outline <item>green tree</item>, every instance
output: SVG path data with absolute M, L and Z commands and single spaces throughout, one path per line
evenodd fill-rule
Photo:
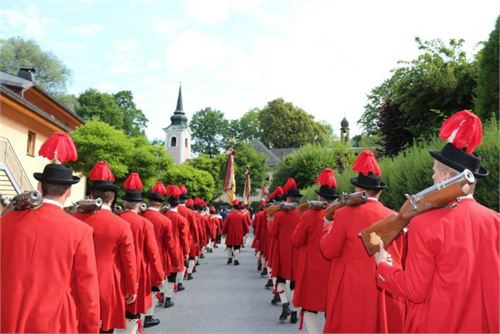
M 137 108 L 133 100 L 133 94 L 129 91 L 121 91 L 113 95 L 106 93 L 100 92 L 95 89 L 91 88 L 80 94 L 78 98 L 78 105 L 76 109 L 77 114 L 86 120 L 93 119 L 97 119 L 105 122 L 120 130 L 124 130 L 127 135 L 133 136 L 144 135 L 147 119 L 141 110 Z
M 121 109 L 123 120 L 123 130 L 128 134 L 133 136 L 144 135 L 146 126 L 148 121 L 142 110 L 138 109 L 133 99 L 133 95 L 131 91 L 120 91 L 112 95 L 116 102 L 117 106 Z
M 140 136 L 136 137 L 128 137 L 123 131 L 118 130 L 106 123 L 95 119 L 87 122 L 83 125 L 74 130 L 71 134 L 77 148 L 79 159 L 71 164 L 75 169 L 87 175 L 98 160 L 102 160 L 107 162 L 113 172 L 118 184 L 121 184 L 130 172 L 138 172 L 141 176 L 145 187 L 150 187 L 157 179 L 161 179 L 165 173 L 173 163 L 172 159 L 166 155 L 162 147 L 149 144 L 145 138 Z
M 354 159 L 354 153 L 349 150 L 347 145 L 338 141 L 325 146 L 311 145 L 307 145 L 285 157 L 285 161 L 276 167 L 271 186 L 272 189 L 283 185 L 289 177 L 294 177 L 300 189 L 313 185 L 316 178 L 323 169 L 327 167 L 335 168 L 340 174 L 350 167 Z
M 484 48 L 477 54 L 478 62 L 478 73 L 477 86 L 475 90 L 476 96 L 474 100 L 475 112 L 484 120 L 486 120 L 493 116 L 498 119 L 499 109 L 499 70 L 499 43 L 500 15 L 496 21 L 495 28 L 491 33 L 488 40 L 484 45 Z
M 243 115 L 240 119 L 232 120 L 230 121 L 229 128 L 228 139 L 232 137 L 236 138 L 239 141 L 249 142 L 255 139 L 260 139 L 262 135 L 262 129 L 260 124 L 259 115 L 260 111 L 256 107 Z
M 187 164 L 199 170 L 203 170 L 208 172 L 213 177 L 215 186 L 215 193 L 214 197 L 217 197 L 223 193 L 223 186 L 224 180 L 222 176 L 222 168 L 226 166 L 226 158 L 224 154 L 220 154 L 211 158 L 207 154 L 202 154 L 195 158 L 188 161 Z
M 259 119 L 262 131 L 261 140 L 267 147 L 274 148 L 300 147 L 306 144 L 315 144 L 324 143 L 328 141 L 331 134 L 325 126 L 315 121 L 313 116 L 289 102 L 285 102 L 281 97 L 268 103 L 259 113 Z
M 206 108 L 194 113 L 193 117 L 189 125 L 192 132 L 193 142 L 192 149 L 194 153 L 205 154 L 211 157 L 216 156 L 226 144 L 224 141 L 228 131 L 228 122 L 221 111 L 208 108 Z
M 239 143 L 235 145 L 236 155 L 234 159 L 235 163 L 235 170 L 236 192 L 239 194 L 243 194 L 245 178 L 245 173 L 247 169 L 251 172 L 250 177 L 251 181 L 252 193 L 255 193 L 260 190 L 261 185 L 267 184 L 268 170 L 267 158 L 262 154 L 254 150 L 251 145 L 244 143 Z M 225 178 L 227 163 L 227 158 L 225 158 L 226 163 L 223 164 L 221 172 L 221 179 L 222 183 Z
M 169 168 L 166 172 L 163 180 L 166 185 L 171 184 L 179 185 L 184 184 L 187 188 L 191 196 L 196 197 L 202 197 L 208 202 L 214 198 L 215 190 L 214 178 L 206 171 L 194 168 L 188 164 L 184 163 L 184 164 L 175 165 Z
M 20 67 L 32 67 L 36 69 L 36 74 L 35 79 L 37 85 L 52 95 L 64 94 L 66 91 L 66 87 L 71 78 L 71 72 L 52 52 L 43 51 L 37 43 L 33 40 L 25 40 L 19 37 L 12 37 L 4 41 L 0 42 L 0 70 L 17 76 Z

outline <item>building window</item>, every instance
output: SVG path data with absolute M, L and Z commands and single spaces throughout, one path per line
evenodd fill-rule
M 185 142 L 185 146 L 187 149 L 188 145 L 188 140 L 186 137 Z
M 176 137 L 171 137 L 170 145 L 171 147 L 175 147 L 176 145 L 177 140 Z
M 27 155 L 32 156 L 34 156 L 35 149 L 36 135 L 34 132 L 30 131 L 28 131 L 27 148 Z

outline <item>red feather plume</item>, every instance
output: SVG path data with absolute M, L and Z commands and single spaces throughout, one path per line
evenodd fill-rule
M 151 191 L 153 193 L 158 193 L 162 195 L 165 195 L 166 191 L 166 189 L 164 185 L 161 181 L 157 181 L 153 187 Z
M 51 160 L 55 160 L 62 163 L 70 161 L 76 161 L 78 158 L 77 151 L 73 141 L 67 133 L 63 132 L 55 132 L 43 143 L 38 152 L 39 156 L 45 157 Z
M 185 185 L 181 185 L 179 188 L 181 192 L 181 194 L 187 194 L 187 189 Z
M 283 187 L 283 192 L 286 193 L 291 189 L 293 188 L 297 188 L 296 182 L 294 178 L 290 177 L 291 178 L 288 178 L 284 186 Z
M 193 199 L 188 199 L 186 202 L 186 206 L 191 207 L 195 204 L 194 203 Z
M 322 186 L 326 186 L 331 188 L 335 188 L 337 185 L 334 175 L 334 172 L 332 168 L 325 168 L 321 173 L 316 179 L 316 184 L 318 184 Z
M 269 200 L 273 199 L 274 197 L 278 195 L 278 196 L 282 196 L 284 193 L 283 188 L 278 186 L 271 194 L 269 197 Z
M 371 172 L 376 175 L 381 176 L 382 174 L 380 168 L 376 159 L 372 151 L 367 150 L 363 150 L 359 155 L 355 161 L 353 165 L 353 170 L 357 172 L 366 176 Z
M 110 181 L 114 183 L 115 179 L 107 163 L 103 161 L 98 161 L 94 167 L 92 169 L 89 174 L 89 179 L 93 181 Z
M 467 154 L 472 154 L 477 146 L 479 146 L 483 138 L 482 124 L 481 120 L 469 110 L 462 110 L 449 117 L 442 125 L 439 135 L 442 140 L 445 140 L 453 144 L 456 148 L 461 149 L 465 148 Z
M 141 180 L 139 174 L 135 172 L 134 172 L 130 174 L 125 181 L 124 185 L 124 189 L 127 190 L 141 190 L 143 189 L 143 185 Z
M 232 205 L 235 206 L 239 206 L 240 205 L 240 201 L 236 199 L 232 201 Z
M 178 197 L 182 194 L 180 188 L 175 185 L 168 185 L 166 188 L 165 195 L 171 197 Z

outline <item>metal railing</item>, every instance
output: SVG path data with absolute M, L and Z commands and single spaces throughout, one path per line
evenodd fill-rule
M 33 185 L 32 185 L 15 152 L 14 151 L 10 142 L 7 138 L 0 136 L 0 170 L 4 170 L 11 180 L 15 188 L 18 193 L 25 191 L 29 191 L 33 190 Z

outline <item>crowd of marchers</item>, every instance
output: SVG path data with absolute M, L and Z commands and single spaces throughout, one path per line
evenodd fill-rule
M 360 332 L 368 333 L 407 332 L 499 332 L 499 296 L 500 266 L 499 241 L 500 215 L 476 202 L 473 195 L 476 184 L 488 174 L 475 150 L 482 140 L 482 124 L 478 117 L 466 110 L 455 114 L 445 121 L 440 131 L 440 138 L 448 142 L 440 151 L 429 152 L 435 160 L 432 173 L 435 185 L 409 198 L 398 214 L 380 203 L 381 192 L 387 187 L 382 180 L 382 172 L 373 153 L 368 150 L 360 153 L 352 167 L 359 175 L 351 180 L 356 193 L 338 195 L 334 171 L 326 167 L 318 177 L 318 200 L 299 204 L 300 193 L 292 177 L 282 188 L 278 187 L 261 206 L 252 221 L 255 237 L 253 245 L 259 258 L 257 269 L 268 280 L 265 287 L 272 290 L 271 304 L 281 304 L 280 322 L 299 323 L 299 329 L 304 325 L 309 333 L 320 333 L 318 313 L 325 315 L 323 333 Z

